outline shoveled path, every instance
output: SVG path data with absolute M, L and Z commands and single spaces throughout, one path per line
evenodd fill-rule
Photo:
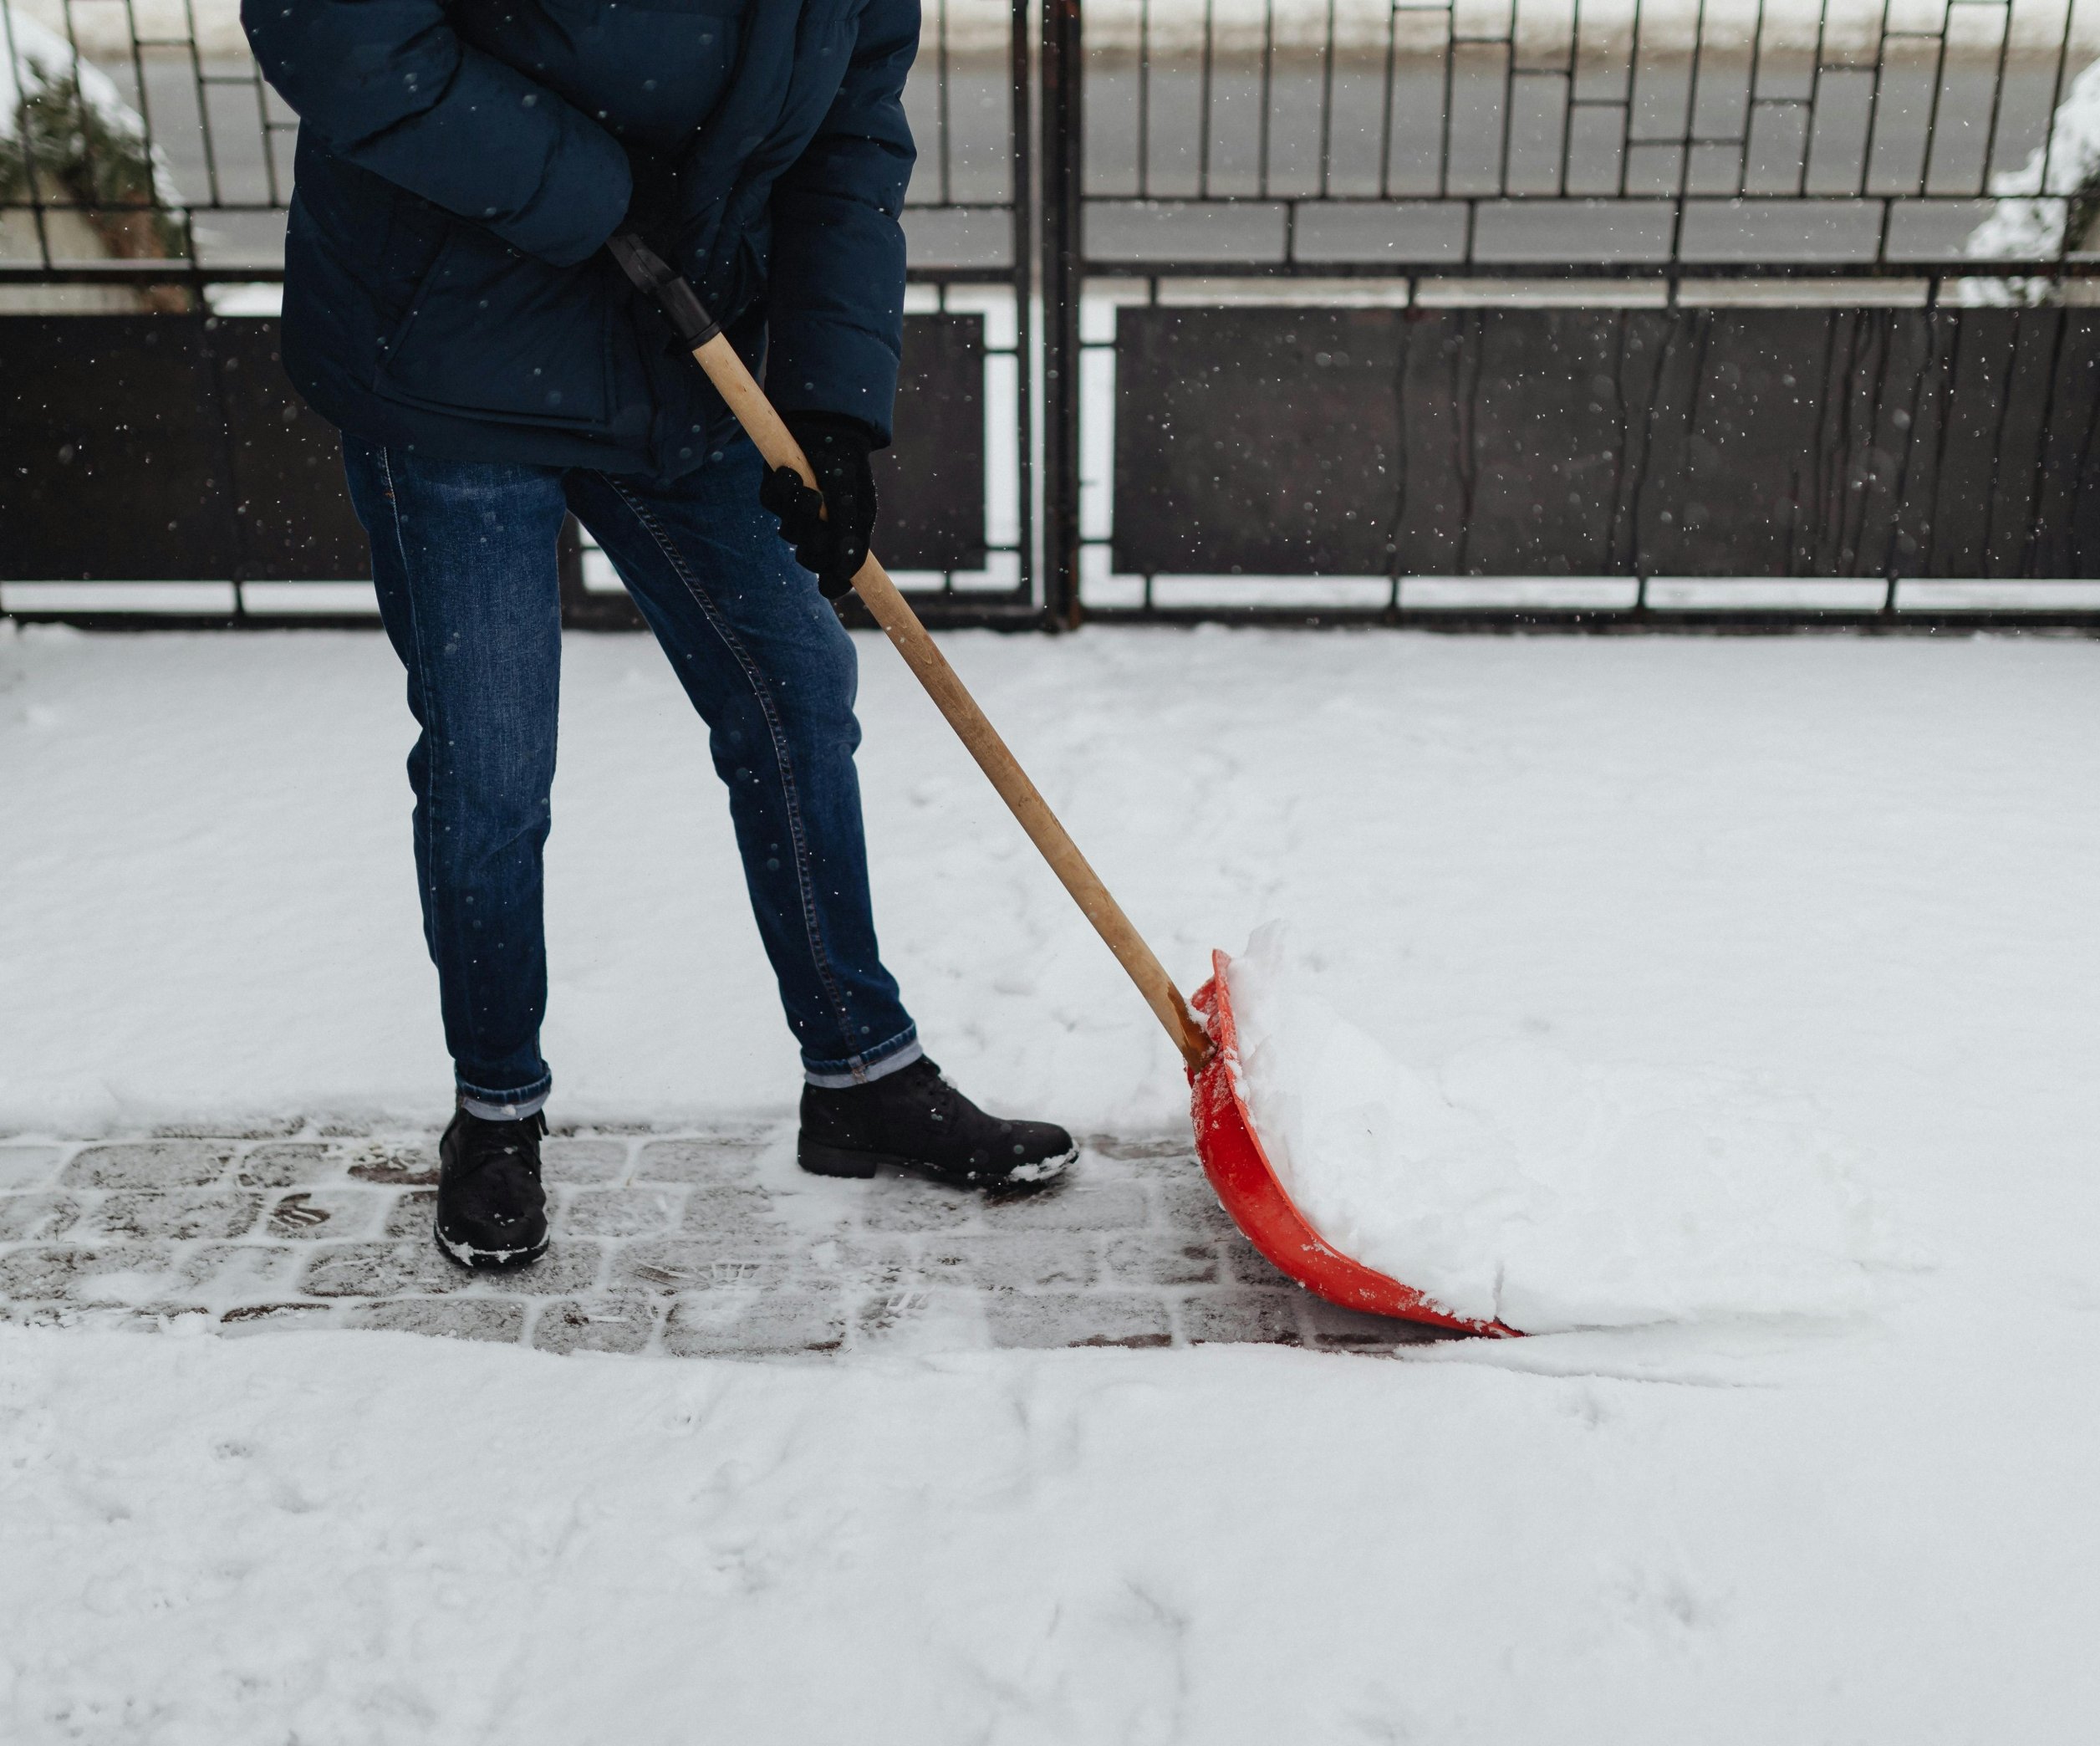
M 92 1143 L 0 1138 L 0 1320 L 13 1324 L 191 1328 L 368 1327 L 532 1345 L 543 1350 L 775 1356 L 853 1350 L 1262 1342 L 1385 1352 L 1425 1331 L 1332 1309 L 1289 1285 L 1238 1236 L 1211 1196 L 1185 1139 L 1093 1140 L 1062 1185 L 1025 1197 L 990 1200 L 897 1177 L 858 1184 L 807 1178 L 793 1168 L 792 1125 L 727 1126 L 705 1131 L 565 1131 L 545 1143 L 546 1173 L 557 1207 L 551 1252 L 531 1269 L 498 1277 L 470 1275 L 437 1252 L 430 1235 L 436 1135 L 367 1132 L 286 1123 L 277 1132 L 217 1135 L 188 1131 Z

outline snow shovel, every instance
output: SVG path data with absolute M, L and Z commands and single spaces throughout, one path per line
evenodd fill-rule
M 1296 1208 L 1264 1154 L 1246 1105 L 1223 952 L 1213 952 L 1214 975 L 1195 996 L 1208 1024 L 1200 1022 L 1161 964 L 1069 836 L 872 552 L 851 580 L 853 588 L 1155 1014 L 1184 1059 L 1190 1082 L 1198 1155 L 1222 1206 L 1250 1241 L 1273 1265 L 1318 1296 L 1345 1307 L 1476 1333 L 1506 1334 L 1509 1329 L 1452 1315 L 1420 1292 L 1351 1259 L 1321 1238 Z M 607 245 L 630 282 L 655 300 L 770 467 L 788 467 L 813 490 L 817 483 L 806 457 L 752 375 L 690 285 L 633 233 L 622 232 Z

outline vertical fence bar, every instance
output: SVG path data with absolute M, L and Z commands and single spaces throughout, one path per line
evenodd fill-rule
M 1044 127 L 1042 263 L 1045 400 L 1043 551 L 1046 610 L 1053 622 L 1077 627 L 1080 611 L 1078 581 L 1079 294 L 1082 288 L 1084 50 L 1080 0 L 1042 0 L 1042 111 Z
M 1010 277 L 1016 303 L 1016 430 L 1011 434 L 1018 462 L 1018 559 L 1021 586 L 1025 598 L 1034 600 L 1037 559 L 1034 539 L 1036 519 L 1033 365 L 1034 299 L 1037 255 L 1035 215 L 1033 87 L 1030 0 L 1013 0 L 1010 17 L 1008 116 L 1012 268 Z

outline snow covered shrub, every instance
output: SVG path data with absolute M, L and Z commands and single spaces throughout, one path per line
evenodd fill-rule
M 2056 110 L 2047 144 L 2035 150 L 2020 169 L 1993 176 L 1990 187 L 1996 198 L 1992 212 L 1968 237 L 1965 251 L 1970 259 L 2052 259 L 2062 252 L 2082 252 L 2096 247 L 2095 224 L 2100 222 L 2100 61 L 2080 72 Z M 2037 304 L 2048 294 L 2049 281 L 2040 278 L 1964 281 L 1964 302 Z
M 148 142 L 145 124 L 105 74 L 77 59 L 69 43 L 34 22 L 0 7 L 0 207 L 21 208 L 33 205 L 77 211 L 109 256 L 121 259 L 181 259 L 190 253 L 187 217 L 165 161 Z M 185 308 L 187 296 L 176 288 L 163 288 Z M 148 300 L 158 307 L 168 299 L 155 294 Z

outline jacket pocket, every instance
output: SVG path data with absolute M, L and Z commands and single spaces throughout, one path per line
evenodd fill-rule
M 560 268 L 512 248 L 479 226 L 455 222 L 426 272 L 410 308 L 385 347 L 373 385 L 380 396 L 399 403 L 507 422 L 604 430 L 610 422 L 610 304 L 596 261 Z

